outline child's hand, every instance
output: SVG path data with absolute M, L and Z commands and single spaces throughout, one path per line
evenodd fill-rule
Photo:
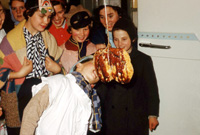
M 155 130 L 159 123 L 157 119 L 157 117 L 149 117 L 149 127 L 150 131 L 151 131 Z
M 96 44 L 97 51 L 98 49 L 102 49 L 106 48 L 106 45 L 105 44 Z
M 0 109 L 0 118 L 2 116 L 3 112 L 1 106 Z
M 45 66 L 47 70 L 54 73 L 55 74 L 60 72 L 61 70 L 61 68 L 59 64 L 54 61 L 49 57 L 46 57 L 45 62 Z

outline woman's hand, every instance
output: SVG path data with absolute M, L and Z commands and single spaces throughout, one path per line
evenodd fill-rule
M 33 69 L 33 64 L 31 60 L 29 60 L 25 57 L 24 56 L 24 61 L 22 67 L 19 72 L 19 76 L 22 76 L 19 78 L 27 76 Z
M 45 66 L 47 70 L 54 73 L 55 74 L 59 73 L 61 70 L 61 68 L 59 64 L 54 61 L 49 57 L 46 57 L 45 62 Z
M 27 76 L 33 69 L 33 64 L 31 60 L 29 60 L 25 57 L 24 56 L 24 61 L 22 66 L 21 69 L 17 72 L 11 72 L 9 76 L 9 79 L 13 79 L 20 78 Z

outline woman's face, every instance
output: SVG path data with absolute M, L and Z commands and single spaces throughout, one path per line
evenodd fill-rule
M 11 9 L 12 13 L 15 20 L 19 22 L 23 21 L 24 19 L 23 12 L 27 9 L 25 7 L 25 3 L 23 2 L 19 2 L 21 1 L 14 0 L 13 2 L 12 0 Z
M 122 48 L 126 50 L 127 52 L 130 48 L 131 50 L 132 45 L 131 47 L 131 40 L 127 32 L 123 30 L 115 30 L 113 33 L 113 39 L 114 43 L 117 48 Z
M 0 29 L 1 31 L 5 18 L 5 13 L 2 6 L 0 4 Z
M 48 25 L 51 19 L 51 15 L 53 14 L 48 11 L 45 14 L 41 13 L 42 12 L 38 9 L 31 17 L 29 16 L 27 23 L 26 21 L 26 26 L 29 31 L 32 35 L 36 34 L 37 32 L 41 32 L 45 30 L 45 29 Z
M 58 5 L 56 5 L 54 6 L 55 14 L 55 15 L 52 20 L 52 23 L 58 28 L 62 27 L 63 24 L 65 19 L 64 15 L 65 11 L 65 8 L 64 10 L 61 4 Z
M 85 41 L 89 35 L 90 31 L 89 26 L 88 26 L 81 28 L 77 29 L 71 28 L 71 30 L 72 38 L 78 42 L 81 43 Z
M 105 8 L 101 9 L 99 13 L 100 19 L 100 21 L 105 28 L 107 28 L 106 23 L 106 15 L 107 15 L 108 27 L 108 31 L 112 31 L 112 29 L 115 23 L 119 20 L 120 16 L 119 16 L 117 11 L 116 11 L 111 7 L 106 7 L 107 14 L 105 12 Z

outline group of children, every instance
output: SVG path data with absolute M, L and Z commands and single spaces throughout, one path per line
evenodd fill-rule
M 149 131 L 156 129 L 158 122 L 157 118 L 159 114 L 159 97 L 157 83 L 152 61 L 149 56 L 137 50 L 137 30 L 133 23 L 123 15 L 121 8 L 114 6 L 100 6 L 97 10 L 100 24 L 90 36 L 91 30 L 93 26 L 92 14 L 81 6 L 71 6 L 68 13 L 64 14 L 65 7 L 63 3 L 60 5 L 61 0 L 27 0 L 25 4 L 24 19 L 12 30 L 4 37 L 0 45 L 0 56 L 3 62 L 0 68 L 1 108 L 5 113 L 6 124 L 8 131 L 8 135 L 34 135 L 53 135 L 57 134 L 62 135 L 81 135 L 85 134 L 118 135 L 148 135 Z M 94 66 L 92 54 L 99 48 L 105 48 L 109 41 L 113 47 L 125 49 L 130 55 L 131 61 L 134 68 L 134 75 L 129 84 L 120 84 L 114 81 L 107 83 L 102 83 L 99 79 Z M 65 29 L 67 25 L 68 39 L 58 37 L 55 31 L 56 27 Z M 52 24 L 48 32 L 46 29 L 51 21 L 52 18 Z M 108 32 L 110 36 L 107 41 L 107 36 Z M 62 41 L 57 46 L 58 40 Z M 65 32 L 59 31 L 65 36 Z M 104 11 L 107 7 L 107 12 Z

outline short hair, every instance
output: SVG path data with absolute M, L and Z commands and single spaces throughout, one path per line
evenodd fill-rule
M 60 2 L 62 1 L 51 0 L 52 6 L 61 5 L 63 9 L 66 9 L 66 3 Z
M 70 25 L 70 26 L 68 26 L 68 28 L 67 28 L 67 32 L 71 34 L 71 31 L 73 27 Z M 89 24 L 87 26 L 89 26 L 89 30 L 91 30 L 92 27 L 92 23 Z M 87 27 L 85 26 L 85 27 Z
M 11 6 L 13 1 L 15 1 L 24 2 L 25 4 L 24 0 L 10 0 L 9 5 Z
M 23 14 L 26 20 L 28 20 L 29 15 L 30 17 L 33 16 L 34 13 L 39 9 L 38 0 L 27 0 L 27 3 L 26 1 L 25 6 L 26 10 Z

